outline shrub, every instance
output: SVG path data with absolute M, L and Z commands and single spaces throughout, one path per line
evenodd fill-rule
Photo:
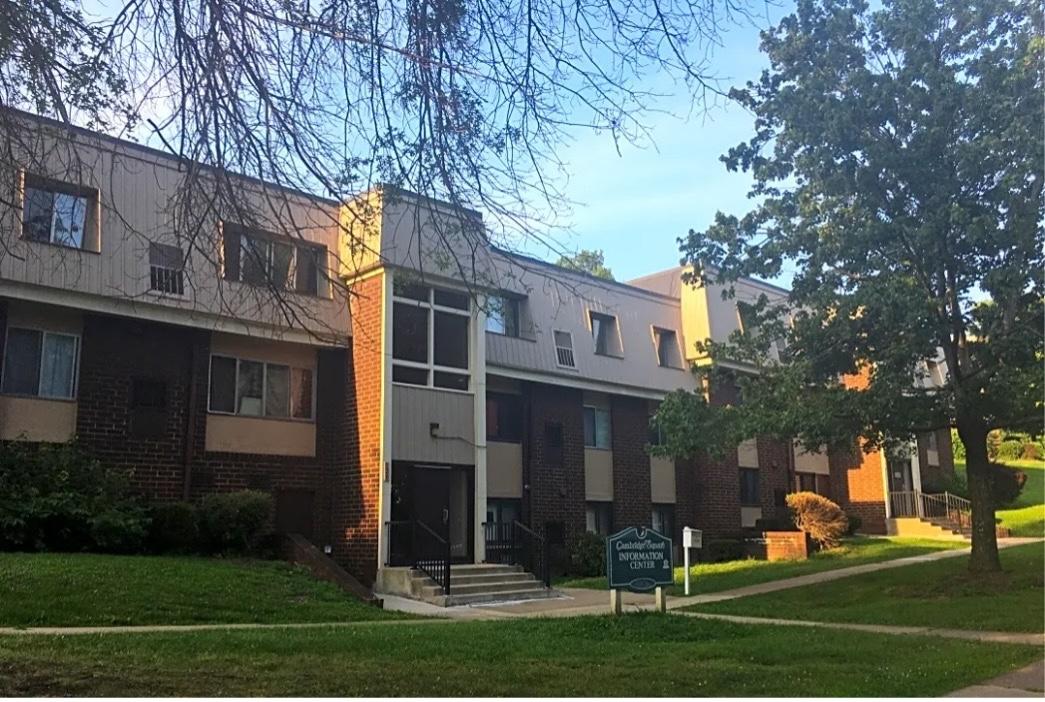
M 1023 449 L 1020 458 L 1024 460 L 1041 460 L 1045 455 L 1045 449 L 1040 441 L 1028 441 L 1023 444 Z
M 990 467 L 990 476 L 993 500 L 996 507 L 1004 507 L 1014 502 L 1019 496 L 1026 482 L 1027 476 L 1023 471 L 1011 468 L 1000 464 L 992 463 Z
M 576 536 L 571 543 L 569 567 L 571 575 L 590 577 L 604 575 L 606 571 L 605 557 L 606 541 L 604 537 L 598 534 L 590 533 L 583 533 Z
M 1004 461 L 1011 461 L 1021 459 L 1023 452 L 1024 442 L 1018 439 L 1006 439 L 1001 442 L 993 460 Z
M 950 431 L 951 433 L 951 438 L 953 457 L 955 460 L 962 461 L 966 460 L 966 452 L 965 447 L 958 434 L 957 430 L 952 428 Z
M 0 447 L 0 548 L 27 550 L 94 550 L 128 552 L 140 549 L 148 527 L 149 517 L 130 494 L 127 472 L 103 466 L 74 444 L 39 445 L 16 440 Z
M 847 513 L 846 516 L 848 522 L 848 526 L 846 532 L 847 536 L 852 536 L 858 531 L 862 524 L 862 520 L 859 516 Z
M 156 552 L 187 553 L 198 549 L 200 545 L 196 510 L 192 504 L 185 502 L 155 504 L 151 509 L 152 525 L 149 536 L 150 547 Z
M 998 459 L 999 452 L 1001 445 L 1003 436 L 1001 431 L 996 429 L 989 432 L 987 435 L 986 443 L 988 458 L 993 461 Z
M 935 494 L 948 492 L 955 495 L 968 499 L 968 487 L 964 474 L 954 473 L 949 474 L 945 473 L 940 475 L 933 475 L 931 478 L 923 479 L 922 492 L 931 494 Z
M 706 545 L 701 551 L 702 560 L 709 562 L 723 562 L 728 561 L 743 560 L 746 556 L 743 541 L 736 539 L 718 539 L 714 540 L 709 540 Z
M 209 494 L 201 500 L 197 510 L 199 530 L 202 544 L 206 550 L 217 553 L 257 553 L 265 536 L 269 533 L 269 520 L 272 509 L 272 498 L 268 493 L 246 490 L 235 492 Z
M 787 495 L 786 501 L 794 516 L 795 525 L 801 530 L 809 534 L 812 539 L 825 549 L 837 547 L 848 529 L 848 521 L 845 514 L 837 504 L 827 498 L 812 492 L 798 492 Z

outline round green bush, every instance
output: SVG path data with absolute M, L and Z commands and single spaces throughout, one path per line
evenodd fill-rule
M 606 545 L 605 538 L 599 534 L 589 533 L 583 533 L 577 535 L 573 540 L 570 547 L 570 554 L 569 567 L 571 575 L 583 577 L 592 577 L 604 575 L 606 571 L 605 557 Z
M 270 519 L 273 507 L 272 498 L 268 493 L 250 490 L 234 492 L 209 494 L 200 501 L 197 510 L 199 530 L 202 544 L 206 550 L 217 553 L 257 554 L 265 537 L 270 533 Z
M 151 509 L 152 522 L 149 537 L 149 544 L 152 550 L 159 553 L 190 553 L 200 548 L 196 508 L 189 502 L 172 502 L 153 505 Z

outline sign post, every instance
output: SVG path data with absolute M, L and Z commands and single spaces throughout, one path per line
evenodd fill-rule
M 626 589 L 633 592 L 647 592 L 656 589 L 656 606 L 658 611 L 666 611 L 666 599 L 662 587 L 673 583 L 673 569 L 672 540 L 651 529 L 640 527 L 631 527 L 608 537 L 606 558 L 607 576 L 611 594 L 611 613 L 621 614 L 621 590 Z
M 684 569 L 685 573 L 684 578 L 684 592 L 686 596 L 690 596 L 690 548 L 702 548 L 702 531 L 688 527 L 684 527 L 683 534 Z

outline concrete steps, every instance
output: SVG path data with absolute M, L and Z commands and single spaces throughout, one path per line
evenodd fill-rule
M 445 595 L 442 588 L 420 570 L 410 570 L 407 577 L 408 596 L 440 606 L 451 606 L 548 598 L 559 596 L 557 592 L 544 586 L 538 579 L 518 566 L 484 564 L 455 565 L 451 567 L 450 596 Z
M 887 532 L 892 536 L 915 537 L 949 540 L 967 540 L 972 536 L 969 530 L 961 531 L 954 529 L 950 523 L 932 521 L 915 517 L 900 517 L 887 520 Z

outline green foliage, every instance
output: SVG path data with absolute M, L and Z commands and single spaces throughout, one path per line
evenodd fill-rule
M 837 504 L 825 497 L 813 492 L 796 492 L 786 496 L 787 505 L 793 514 L 795 525 L 807 534 L 823 548 L 828 549 L 838 547 L 849 528 L 848 518 Z
M 740 539 L 716 539 L 709 540 L 700 553 L 701 560 L 710 563 L 716 563 L 745 560 L 746 556 L 743 543 Z
M 570 554 L 569 569 L 571 575 L 582 577 L 604 576 L 606 572 L 605 554 L 606 550 L 606 541 L 604 537 L 598 534 L 585 532 L 574 537 L 570 546 Z
M 1023 471 L 1000 464 L 991 462 L 989 476 L 992 493 L 995 504 L 1002 507 L 1010 505 L 1018 499 L 1027 479 L 1027 475 Z
M 197 510 L 201 542 L 205 550 L 216 553 L 257 553 L 269 531 L 270 519 L 273 507 L 272 498 L 268 493 L 250 490 L 234 492 L 209 494 L 200 501 Z
M 149 538 L 149 543 L 152 550 L 158 553 L 189 553 L 197 550 L 200 546 L 198 518 L 195 507 L 191 503 L 183 502 L 153 504 L 151 508 L 152 523 Z
M 0 549 L 134 552 L 142 547 L 149 524 L 148 513 L 130 496 L 127 472 L 107 467 L 90 457 L 74 444 L 40 445 L 23 442 L 10 442 L 0 447 Z
M 953 459 L 957 461 L 966 461 L 966 453 L 964 444 L 961 440 L 956 429 L 952 428 L 950 431 Z
M 572 256 L 561 256 L 557 263 L 558 266 L 586 273 L 593 276 L 611 281 L 615 279 L 611 270 L 605 264 L 604 251 L 600 250 L 581 250 Z
M 903 442 L 916 433 L 955 425 L 968 441 L 985 442 L 988 429 L 1040 421 L 1041 377 L 1045 242 L 1042 155 L 1045 115 L 1041 109 L 1043 48 L 1031 5 L 1013 0 L 987 0 L 973 4 L 926 0 L 869 4 L 862 0 L 799 0 L 795 12 L 761 35 L 770 66 L 758 80 L 730 93 L 756 116 L 755 134 L 722 157 L 728 169 L 752 175 L 754 208 L 744 216 L 720 213 L 706 231 L 691 231 L 681 247 L 684 260 L 694 267 L 689 280 L 722 284 L 728 297 L 735 281 L 744 276 L 772 279 L 793 270 L 791 294 L 784 301 L 759 300 L 755 329 L 708 348 L 713 360 L 737 361 L 760 371 L 741 382 L 744 402 L 728 412 L 739 429 L 722 431 L 720 418 L 699 412 L 670 425 L 707 443 L 735 440 L 736 433 L 797 437 L 806 448 L 840 447 L 860 436 L 871 447 Z M 973 548 L 977 569 L 996 568 L 993 538 Z M 969 464 L 970 483 L 985 485 L 987 465 L 979 457 Z M 786 364 L 765 353 L 780 337 L 787 341 Z M 989 519 L 993 504 L 975 504 L 974 519 Z M 985 501 L 990 492 L 977 488 L 973 500 Z M 839 377 L 866 381 L 842 386 Z M 941 349 L 945 365 L 934 365 Z

